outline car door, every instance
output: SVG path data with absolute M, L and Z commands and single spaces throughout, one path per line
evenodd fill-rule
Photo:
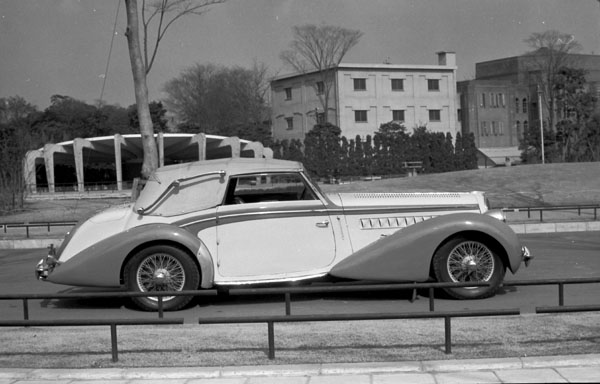
M 299 173 L 268 173 L 245 175 L 230 178 L 225 203 L 217 208 L 217 271 L 223 281 L 239 281 L 250 280 L 255 281 L 284 280 L 304 277 L 327 270 L 335 258 L 335 243 L 331 220 L 325 206 Z

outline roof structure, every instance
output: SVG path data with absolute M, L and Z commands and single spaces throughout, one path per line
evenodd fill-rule
M 39 149 L 30 151 L 26 154 L 24 165 L 24 173 L 29 192 L 37 194 L 36 170 L 44 166 L 48 187 L 48 192 L 54 193 L 56 189 L 55 176 L 55 169 L 57 165 L 74 166 L 76 177 L 76 192 L 83 192 L 85 188 L 85 168 L 90 164 L 108 164 L 115 169 L 115 182 L 117 190 L 122 190 L 124 181 L 139 175 L 143 158 L 141 134 L 117 134 L 112 136 L 88 138 L 80 138 L 55 144 L 50 143 Z M 157 133 L 156 137 L 159 155 L 159 167 L 172 164 L 203 160 L 223 158 L 251 157 L 258 158 L 273 158 L 272 149 L 263 147 L 261 143 L 244 140 L 234 137 L 226 137 L 213 135 L 180 133 Z

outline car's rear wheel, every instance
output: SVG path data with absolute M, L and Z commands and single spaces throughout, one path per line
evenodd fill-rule
M 433 268 L 436 279 L 440 282 L 487 282 L 491 285 L 487 287 L 445 288 L 444 291 L 454 298 L 461 299 L 480 299 L 493 296 L 499 288 L 505 275 L 505 267 L 497 252 L 485 242 L 467 238 L 457 237 L 443 244 L 436 252 L 433 259 Z
M 133 292 L 150 292 L 194 290 L 199 287 L 200 274 L 194 262 L 186 252 L 176 247 L 165 245 L 155 245 L 144 249 L 135 254 L 127 263 L 124 269 L 124 281 L 128 289 Z M 163 296 L 163 310 L 180 310 L 192 300 L 193 296 Z M 143 310 L 152 311 L 158 310 L 158 297 L 133 297 L 132 301 Z

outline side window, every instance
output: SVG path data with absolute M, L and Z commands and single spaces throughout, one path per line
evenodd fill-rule
M 299 173 L 262 173 L 260 174 L 246 175 L 230 178 L 229 184 L 225 201 L 225 205 L 267 202 L 311 200 L 318 199 Z

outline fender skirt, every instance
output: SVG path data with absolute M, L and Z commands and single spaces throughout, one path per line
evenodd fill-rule
M 428 280 L 429 276 L 431 261 L 436 250 L 449 238 L 462 234 L 478 240 L 495 240 L 497 248 L 504 260 L 508 260 L 507 267 L 515 274 L 521 262 L 521 245 L 517 236 L 507 224 L 487 215 L 472 213 L 455 213 L 436 217 L 410 226 L 400 230 L 389 236 L 383 237 L 352 254 L 333 267 L 330 272 L 331 276 L 351 279 L 396 282 L 419 282 Z
M 213 266 L 210 253 L 201 240 L 189 232 L 179 227 L 167 224 L 149 224 L 132 228 L 96 243 L 75 255 L 61 264 L 59 257 L 59 263 L 46 280 L 54 283 L 80 286 L 103 287 L 119 287 L 121 283 L 121 274 L 123 266 L 130 254 L 145 244 L 158 242 L 176 244 L 186 249 L 195 256 L 200 266 L 202 279 L 201 287 L 211 287 L 214 276 Z

